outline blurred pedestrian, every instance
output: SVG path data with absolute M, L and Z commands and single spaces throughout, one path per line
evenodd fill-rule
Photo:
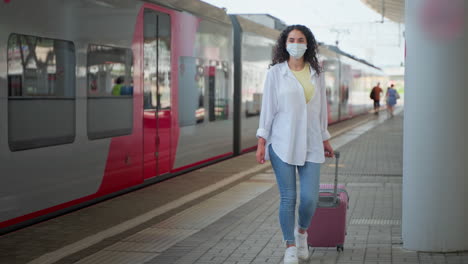
M 394 87 L 394 84 L 390 84 L 392 85 L 387 89 L 386 96 L 387 111 L 388 111 L 390 115 L 390 117 L 393 117 L 394 107 L 398 101 L 396 100 L 400 98 L 400 96 Z
M 114 81 L 115 84 L 112 89 L 112 95 L 116 96 L 120 96 L 121 94 L 121 90 L 124 84 L 124 77 L 122 76 L 118 76 Z
M 281 34 L 276 44 L 272 61 L 265 81 L 259 125 L 257 132 L 258 143 L 256 156 L 257 162 L 262 163 L 266 160 L 270 159 L 276 178 L 280 194 L 279 220 L 286 247 L 284 263 L 289 264 L 298 263 L 298 259 L 308 259 L 309 255 L 307 240 L 307 231 L 318 202 L 320 175 L 320 164 L 324 162 L 326 157 L 333 157 L 333 150 L 328 140 L 330 136 L 328 129 L 326 89 L 320 74 L 321 70 L 317 57 L 317 43 L 310 29 L 302 25 L 293 25 L 286 28 Z M 296 169 L 299 173 L 300 185 L 300 201 L 297 227 L 295 227 L 296 181 Z
M 378 115 L 379 112 L 378 111 L 380 107 L 380 100 L 381 95 L 383 92 L 382 88 L 380 87 L 380 83 L 376 83 L 378 84 L 376 86 L 372 88 L 370 95 L 370 97 L 374 102 L 374 110 L 376 115 Z

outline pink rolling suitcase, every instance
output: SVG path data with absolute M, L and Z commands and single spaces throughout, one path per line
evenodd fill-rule
M 334 184 L 320 184 L 320 192 L 318 205 L 307 232 L 308 232 L 308 245 L 312 247 L 336 247 L 338 251 L 343 251 L 346 232 L 346 215 L 348 207 L 349 197 L 344 185 L 338 185 L 338 162 L 340 154 L 339 152 L 335 152 L 336 161 L 335 176 L 335 180 Z

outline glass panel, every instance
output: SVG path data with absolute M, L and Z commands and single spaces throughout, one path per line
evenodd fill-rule
M 8 75 L 8 130 L 9 146 L 12 151 L 22 150 L 69 143 L 73 142 L 75 135 L 75 50 L 72 42 L 17 34 L 11 34 L 8 43 L 7 53 Z
M 170 44 L 171 40 L 170 31 L 170 17 L 166 14 L 158 13 L 158 74 L 157 81 L 158 79 L 159 100 L 158 104 L 160 109 L 170 109 L 171 105 L 171 101 L 170 86 L 171 82 L 170 78 L 171 74 L 171 48 Z
M 228 62 L 223 62 L 212 60 L 204 60 L 200 58 L 186 57 L 180 57 L 179 64 L 179 118 L 179 126 L 185 126 L 199 124 L 209 121 L 225 120 L 229 119 L 229 66 Z
M 89 45 L 87 57 L 87 72 L 88 102 L 87 106 L 88 112 L 87 127 L 88 137 L 91 139 L 98 139 L 132 134 L 133 124 L 133 57 L 131 49 L 97 45 Z
M 260 114 L 264 83 L 268 69 L 268 65 L 271 63 L 271 56 L 273 48 L 276 42 L 274 40 L 260 36 L 257 34 L 249 32 L 243 32 L 242 35 L 242 111 L 245 115 L 246 118 L 258 117 Z M 258 121 L 250 121 L 249 125 L 242 125 L 243 128 L 250 127 L 254 124 L 255 130 L 258 125 Z M 256 131 L 249 131 L 250 134 L 255 134 Z
M 322 65 L 325 84 L 326 90 L 327 101 L 329 108 L 329 121 L 333 122 L 339 120 L 339 104 L 340 106 L 339 97 L 339 84 L 340 68 L 339 61 L 333 59 L 325 58 Z
M 197 106 L 195 110 L 195 119 L 197 124 L 203 123 L 205 119 L 205 101 L 207 97 L 204 95 L 206 94 L 205 89 L 206 85 L 205 70 L 204 63 L 202 59 L 195 59 L 196 65 L 196 69 L 195 82 L 198 92 L 198 96 L 194 97 L 195 103 Z M 182 92 L 183 93 L 186 91 Z M 179 96 L 180 98 L 180 93 Z
M 204 123 L 204 90 L 203 67 L 198 59 L 191 57 L 181 56 L 179 59 L 178 71 L 179 89 L 179 126 L 185 126 L 194 125 L 197 123 Z
M 75 63 L 74 46 L 72 42 L 37 37 L 12 34 L 8 41 L 8 85 L 9 97 L 20 96 L 71 97 L 75 97 L 75 74 L 74 70 Z
M 129 49 L 96 45 L 89 45 L 87 59 L 88 92 L 88 96 L 96 97 L 97 96 L 118 96 L 133 95 L 133 81 L 132 77 L 133 65 L 132 51 Z
M 227 120 L 229 117 L 229 77 L 228 66 L 227 62 L 216 62 L 215 71 L 215 92 L 214 99 L 215 97 L 214 104 L 214 120 L 209 121 L 220 120 Z
M 144 110 L 156 109 L 158 104 L 157 87 L 157 43 L 157 16 L 155 12 L 149 10 L 145 10 L 144 17 Z
M 145 10 L 144 39 L 144 109 L 170 109 L 171 105 L 171 101 L 170 86 L 171 82 L 170 78 L 171 70 L 171 50 L 170 19 L 169 15 L 155 12 L 150 10 Z

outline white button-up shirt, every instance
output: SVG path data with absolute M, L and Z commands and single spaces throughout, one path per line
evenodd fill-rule
M 305 161 L 317 163 L 321 163 L 325 162 L 323 141 L 329 139 L 330 135 L 327 129 L 328 125 L 327 103 L 326 96 L 325 87 L 323 83 L 323 78 L 319 77 L 311 67 L 311 81 L 315 88 L 315 92 L 310 101 L 306 103 L 303 87 L 290 70 L 286 61 L 272 66 L 268 72 L 265 83 L 259 125 L 256 136 L 264 138 L 267 142 L 265 150 L 265 159 L 269 161 L 268 145 L 272 144 L 273 149 L 283 162 L 293 165 L 303 166 Z

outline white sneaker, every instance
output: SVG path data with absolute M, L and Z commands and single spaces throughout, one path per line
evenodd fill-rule
M 307 239 L 307 232 L 303 234 L 299 233 L 297 229 L 296 229 L 294 233 L 295 234 L 295 238 L 297 249 L 297 254 L 299 259 L 303 260 L 307 260 L 309 257 L 309 253 Z
M 284 264 L 298 264 L 297 248 L 295 247 L 288 247 L 285 252 L 284 259 Z

